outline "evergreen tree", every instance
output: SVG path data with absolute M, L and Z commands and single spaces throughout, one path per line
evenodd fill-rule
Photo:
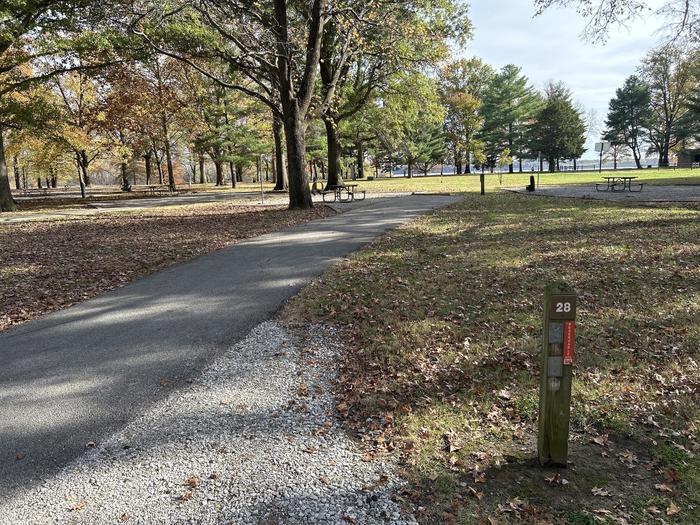
M 441 125 L 437 124 L 422 128 L 415 137 L 416 151 L 416 164 L 426 177 L 431 169 L 444 161 L 447 153 L 446 147 L 445 136 Z
M 484 124 L 482 134 L 486 149 L 486 154 L 492 167 L 496 164 L 501 152 L 508 149 L 513 157 L 517 157 L 520 162 L 520 171 L 522 171 L 522 160 L 526 150 L 525 130 L 541 103 L 534 88 L 528 85 L 528 80 L 526 76 L 522 75 L 519 67 L 509 64 L 493 77 L 484 96 L 483 110 Z M 512 157 L 509 166 L 509 172 L 513 172 Z
M 634 75 L 626 80 L 622 88 L 617 89 L 615 97 L 610 101 L 604 138 L 614 144 L 627 146 L 632 152 L 637 168 L 641 168 L 642 147 L 651 119 L 649 86 Z
M 586 139 L 586 127 L 582 114 L 573 104 L 571 92 L 562 82 L 557 83 L 550 83 L 546 86 L 544 104 L 536 114 L 534 119 L 528 128 L 528 149 L 533 158 L 540 154 L 548 161 L 549 171 L 555 171 L 561 159 L 577 159 L 585 152 L 584 146 Z

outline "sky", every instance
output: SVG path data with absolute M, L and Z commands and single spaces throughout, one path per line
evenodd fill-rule
M 573 8 L 559 8 L 550 10 L 534 19 L 534 2 L 530 0 L 472 0 L 470 11 L 475 30 L 475 37 L 467 46 L 464 56 L 479 56 L 494 67 L 499 68 L 509 63 L 520 66 L 535 87 L 541 89 L 548 80 L 563 81 L 572 89 L 575 101 L 584 107 L 586 112 L 594 110 L 601 129 L 604 122 L 609 101 L 628 76 L 634 74 L 642 58 L 661 41 L 658 31 L 663 21 L 652 14 L 626 28 L 613 27 L 608 41 L 604 44 L 587 42 L 581 35 L 587 22 Z M 593 146 L 599 137 L 599 132 L 590 135 L 584 158 L 594 158 Z M 652 7 L 658 7 L 661 0 L 648 1 Z

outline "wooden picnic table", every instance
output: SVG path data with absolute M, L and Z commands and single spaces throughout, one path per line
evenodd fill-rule
M 333 202 L 350 202 L 354 201 L 357 193 L 361 193 L 363 198 L 359 200 L 364 200 L 366 195 L 365 191 L 358 191 L 356 188 L 360 185 L 356 184 L 341 184 L 337 185 L 331 185 L 331 191 L 327 192 L 323 192 L 323 197 L 325 202 L 325 195 L 329 193 L 333 193 L 334 197 Z M 343 191 L 346 191 L 347 197 L 343 200 Z
M 644 184 L 639 184 L 639 190 L 632 190 L 632 182 L 639 177 L 631 176 L 613 175 L 615 176 L 605 176 L 601 177 L 607 182 L 604 183 L 596 184 L 596 190 L 599 191 L 642 191 Z M 623 187 L 620 189 L 620 185 Z

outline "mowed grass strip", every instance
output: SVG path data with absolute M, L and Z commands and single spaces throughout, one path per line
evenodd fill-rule
M 287 228 L 302 222 L 334 215 L 334 211 L 322 205 L 306 212 L 289 211 L 283 206 L 267 208 L 232 204 L 203 204 L 197 205 L 148 209 L 139 211 L 51 221 L 37 221 L 0 225 L 0 331 L 10 327 L 85 300 L 163 268 L 230 245 L 240 240 Z
M 399 454 L 413 487 L 403 492 L 412 498 L 423 523 L 531 522 L 552 523 L 652 523 L 662 519 L 672 523 L 700 523 L 700 471 L 698 431 L 700 395 L 700 210 L 692 207 L 657 208 L 501 194 L 471 195 L 459 204 L 420 219 L 388 235 L 331 270 L 288 305 L 284 315 L 291 321 L 321 321 L 343 326 L 349 343 L 339 387 L 339 409 L 370 452 Z M 570 469 L 548 472 L 535 465 L 543 291 L 546 284 L 561 279 L 576 288 L 580 299 L 571 428 Z
M 658 185 L 700 184 L 700 169 L 644 169 L 642 170 L 626 170 L 595 172 L 564 172 L 554 173 L 544 172 L 539 175 L 539 182 L 543 186 L 579 184 L 593 184 L 603 182 L 601 177 L 620 175 L 639 177 L 635 182 Z M 410 179 L 402 177 L 387 178 L 381 177 L 371 181 L 360 181 L 360 188 L 372 192 L 480 192 L 480 182 L 478 173 L 467 175 L 422 176 L 417 175 Z M 534 172 L 492 174 L 487 172 L 485 176 L 486 191 L 494 191 L 501 188 L 526 187 L 532 174 L 537 180 L 538 174 Z

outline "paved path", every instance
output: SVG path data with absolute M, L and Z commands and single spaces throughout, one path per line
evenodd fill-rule
M 700 202 L 700 185 L 673 185 L 669 186 L 645 185 L 641 192 L 618 192 L 596 191 L 594 184 L 583 184 L 581 185 L 549 186 L 544 186 L 531 193 L 521 188 L 509 188 L 508 191 L 529 195 L 540 196 L 572 198 L 602 200 L 621 202 Z
M 382 200 L 333 218 L 300 225 L 289 230 L 266 235 L 165 270 L 87 302 L 0 334 L 0 473 L 0 494 L 7 496 L 54 473 L 84 451 L 87 443 L 98 443 L 193 376 L 258 323 L 272 316 L 283 302 L 336 261 L 373 240 L 376 236 L 426 211 L 455 202 L 457 198 L 440 196 L 416 196 Z

